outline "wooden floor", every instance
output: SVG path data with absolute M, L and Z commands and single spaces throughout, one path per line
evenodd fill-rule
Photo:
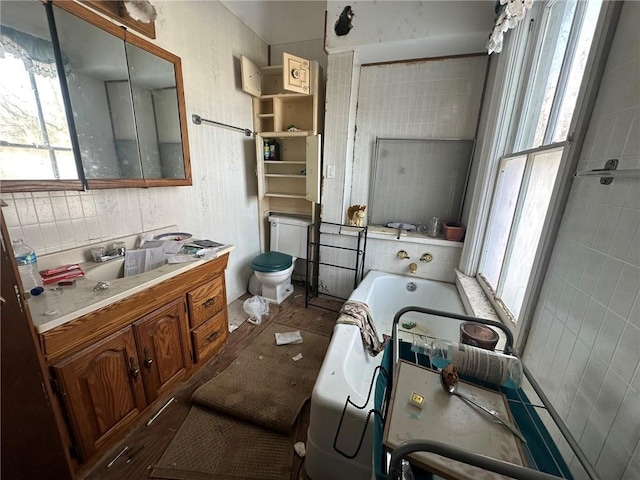
M 148 479 L 154 465 L 160 458 L 178 430 L 191 407 L 191 395 L 198 387 L 222 371 L 233 362 L 238 354 L 270 323 L 280 318 L 288 318 L 290 322 L 299 322 L 300 327 L 312 324 L 330 334 L 337 317 L 337 312 L 314 307 L 305 308 L 305 300 L 304 287 L 296 286 L 295 292 L 281 305 L 271 305 L 269 314 L 258 327 L 246 321 L 230 334 L 227 342 L 221 351 L 189 379 L 182 384 L 169 396 L 158 403 L 156 408 L 144 415 L 126 438 L 96 463 L 92 469 L 79 475 L 80 479 L 99 480 Z M 247 317 L 242 308 L 243 301 L 252 295 L 247 294 L 229 305 L 229 324 L 237 324 Z M 308 422 L 308 404 L 301 414 L 296 436 L 298 441 L 305 441 Z M 302 460 L 295 456 L 290 480 L 307 477 L 303 475 Z M 340 309 L 341 303 L 316 298 L 312 303 L 336 310 Z M 172 396 L 176 399 L 148 427 L 146 423 Z M 129 448 L 107 469 L 107 464 L 112 461 L 125 446 Z

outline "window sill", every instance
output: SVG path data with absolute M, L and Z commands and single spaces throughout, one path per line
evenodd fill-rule
M 514 333 L 513 326 L 505 323 L 499 316 L 490 302 L 476 278 L 465 275 L 455 268 L 455 284 L 465 308 L 470 316 L 500 322 L 508 328 Z M 505 345 L 506 340 L 504 334 L 498 330 L 499 340 L 496 349 L 503 350 Z

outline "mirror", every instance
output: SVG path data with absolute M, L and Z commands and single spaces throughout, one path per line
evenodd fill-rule
M 45 8 L 38 2 L 3 2 L 0 6 L 0 17 L 2 25 L 0 29 L 0 109 L 0 179 L 21 181 L 24 187 L 35 190 L 45 182 L 58 179 L 64 188 L 81 188 L 66 115 Z
M 129 76 L 132 90 L 142 170 L 145 178 L 184 178 L 185 174 L 181 137 L 178 94 L 176 85 L 174 65 L 158 55 L 154 55 L 127 41 L 126 47 L 129 69 Z
M 2 78 L 3 106 L 0 112 L 0 168 L 3 191 L 21 191 L 96 188 L 107 188 L 191 185 L 187 132 L 180 58 L 132 34 L 74 2 L 54 2 L 53 6 L 46 4 L 55 23 L 57 38 L 51 37 L 44 8 L 38 1 L 27 2 L 3 2 L 2 13 L 4 59 L 0 58 L 4 73 L 8 56 L 14 63 L 18 62 L 7 45 L 16 40 L 5 39 L 6 26 L 37 38 L 42 45 L 48 45 L 50 58 L 58 44 L 64 79 L 60 86 L 55 62 L 50 63 L 49 69 L 54 75 L 47 78 L 50 90 L 57 90 L 57 97 L 51 94 L 34 96 L 43 100 L 43 109 L 32 107 L 27 130 L 24 119 L 14 119 L 15 111 L 35 95 L 18 86 L 11 87 L 11 79 Z M 57 119 L 65 128 L 56 124 L 55 135 L 38 133 L 50 123 L 48 116 Z M 27 151 L 33 157 L 39 157 L 26 168 L 23 161 L 16 160 Z M 59 184 L 67 177 L 75 181 L 71 184 Z M 65 106 L 72 114 L 72 119 L 65 115 Z M 5 103 L 5 96 L 13 98 L 13 103 Z M 29 72 L 24 71 L 21 78 L 28 78 Z M 44 119 L 39 122 L 38 111 Z M 42 82 L 36 77 L 38 88 Z
M 390 222 L 424 225 L 434 216 L 446 221 L 458 221 L 461 214 L 474 145 L 474 140 L 393 139 L 385 138 L 377 138 L 369 194 L 369 224 L 383 226 Z
M 121 30 L 108 22 L 100 28 L 60 8 L 54 8 L 54 16 L 65 73 L 84 173 L 87 179 L 143 178 L 140 157 L 138 150 L 135 121 L 124 39 Z

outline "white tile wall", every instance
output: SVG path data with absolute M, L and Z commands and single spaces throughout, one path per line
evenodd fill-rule
M 85 192 L 58 192 L 1 194 L 9 206 L 3 209 L 11 239 L 22 238 L 40 254 L 56 252 L 168 225 L 174 225 L 199 237 L 235 244 L 226 275 L 228 300 L 231 301 L 246 292 L 252 258 L 259 252 L 257 208 L 257 187 L 254 170 L 255 155 L 252 140 L 234 131 L 207 125 L 196 126 L 188 124 L 194 186 L 164 188 L 101 190 Z M 218 2 L 180 1 L 160 1 L 154 3 L 159 12 L 156 27 L 158 45 L 181 57 L 188 119 L 194 112 L 206 118 L 252 129 L 251 98 L 240 90 L 239 58 L 242 53 L 258 64 L 267 64 L 267 45 Z
M 354 173 L 350 196 L 350 204 L 367 204 L 370 179 L 370 170 L 376 137 L 387 138 L 456 139 L 473 139 L 478 119 L 487 62 L 487 56 L 477 56 L 409 63 L 362 67 L 359 84 L 353 169 Z
M 640 367 L 640 185 L 637 179 L 617 179 L 609 186 L 600 185 L 597 178 L 574 179 L 571 192 L 524 354 L 524 358 L 600 475 L 602 479 L 640 478 L 640 386 L 638 382 Z M 640 38 L 637 27 L 640 17 L 640 2 L 625 2 L 577 170 L 602 167 L 608 158 L 620 158 L 619 168 L 640 168 L 640 87 Z M 571 468 L 577 478 L 584 478 L 584 473 L 567 449 Z
M 346 221 L 346 207 L 351 204 L 367 204 L 371 158 L 376 136 L 391 138 L 473 138 L 479 110 L 487 58 L 483 56 L 355 68 L 353 53 L 329 54 L 325 127 L 324 166 L 331 165 L 336 167 L 335 179 L 325 179 L 323 195 L 322 220 L 341 224 Z M 408 274 L 408 262 L 401 263 L 394 254 L 401 249 L 414 251 L 416 258 L 429 249 L 406 244 L 401 241 L 371 240 L 367 243 L 366 268 Z M 435 260 L 430 264 L 419 264 L 418 276 L 450 282 L 454 281 L 454 268 L 459 264 L 460 248 L 435 247 L 431 249 Z M 352 274 L 331 268 L 320 268 L 320 281 L 335 295 L 348 296 L 353 287 Z M 357 124 L 357 133 L 353 139 L 354 124 Z

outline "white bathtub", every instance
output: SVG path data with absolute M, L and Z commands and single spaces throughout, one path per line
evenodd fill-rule
M 370 480 L 372 476 L 372 460 L 373 416 L 369 421 L 369 425 L 360 451 L 354 459 L 348 459 L 333 449 L 334 437 L 348 395 L 357 406 L 365 403 L 374 371 L 382 359 L 382 353 L 372 358 L 363 347 L 359 330 L 356 326 L 337 324 L 312 394 L 310 420 L 307 437 L 305 468 L 312 480 Z M 384 333 L 390 336 L 394 315 L 404 306 L 419 306 L 462 314 L 466 313 L 455 286 L 447 283 L 374 271 L 370 271 L 349 299 L 364 302 L 370 307 L 380 339 Z M 342 425 L 337 447 L 347 454 L 353 454 L 359 441 L 366 417 L 374 402 L 373 393 L 365 408 L 361 410 L 349 406 Z M 401 323 L 414 320 L 418 325 L 415 330 L 433 336 L 457 341 L 459 334 L 459 321 L 411 312 L 402 316 Z M 407 286 L 410 282 L 416 285 L 415 291 L 408 291 Z

